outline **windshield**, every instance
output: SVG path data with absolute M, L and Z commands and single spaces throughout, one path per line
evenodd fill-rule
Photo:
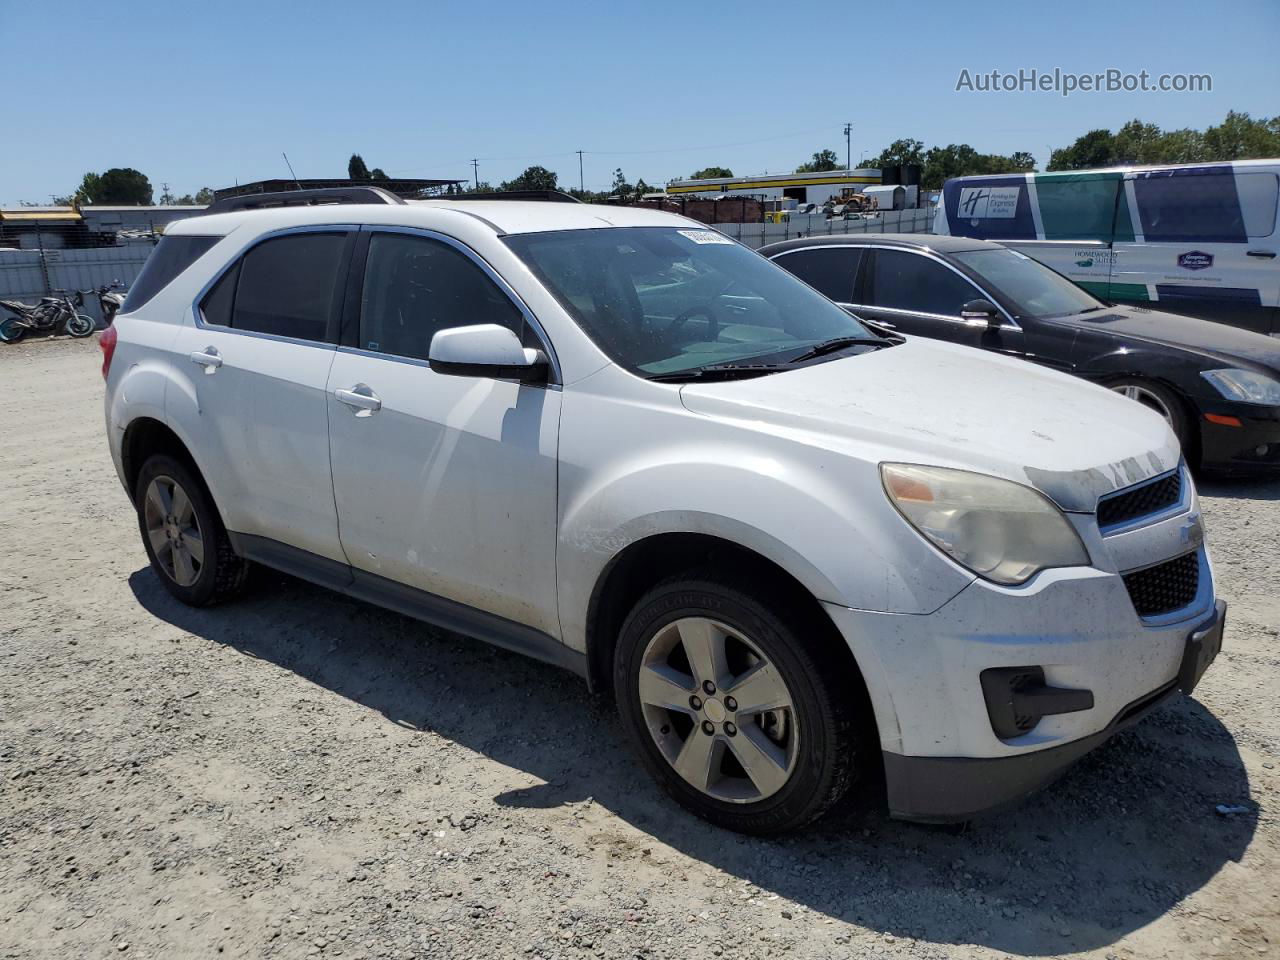
M 715 365 L 791 360 L 818 344 L 840 338 L 875 338 L 860 322 L 783 269 L 711 229 L 646 227 L 587 229 L 518 235 L 506 238 L 508 245 L 527 263 L 591 338 L 617 363 L 641 375 L 670 375 Z
M 1068 315 L 1101 308 L 1106 305 L 1069 280 L 1028 256 L 1006 248 L 956 253 L 952 256 L 977 274 L 1013 302 L 1017 314 L 1022 317 L 1039 318 Z

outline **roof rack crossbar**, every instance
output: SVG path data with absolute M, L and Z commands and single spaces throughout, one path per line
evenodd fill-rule
M 469 193 L 448 195 L 444 194 L 426 198 L 453 201 L 489 200 L 515 200 L 580 203 L 580 200 L 562 191 L 556 190 L 514 190 L 477 193 Z
M 338 204 L 406 204 L 403 199 L 383 189 L 366 186 L 322 189 L 311 189 L 243 195 L 216 200 L 205 209 L 204 214 L 224 213 L 234 211 L 299 206 Z

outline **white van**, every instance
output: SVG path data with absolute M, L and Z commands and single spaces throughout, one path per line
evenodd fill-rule
M 963 177 L 946 181 L 933 232 L 998 241 L 1034 257 L 1106 300 L 1140 304 L 1159 303 L 1161 310 L 1193 315 L 1280 337 L 1280 233 L 1277 228 L 1280 199 L 1280 160 L 1255 160 L 1226 163 Z

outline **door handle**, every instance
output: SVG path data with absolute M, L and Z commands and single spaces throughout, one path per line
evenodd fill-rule
M 1267 259 L 1273 259 L 1277 256 L 1276 252 L 1267 250 L 1251 250 L 1247 251 L 1247 256 Z
M 356 410 L 356 416 L 367 417 L 381 409 L 382 404 L 381 400 L 367 385 L 360 383 L 349 389 L 337 388 L 334 393 L 336 400 Z
M 189 355 L 190 360 L 195 363 L 204 367 L 205 374 L 213 374 L 223 363 L 222 359 L 215 348 L 211 346 L 202 351 L 194 352 Z

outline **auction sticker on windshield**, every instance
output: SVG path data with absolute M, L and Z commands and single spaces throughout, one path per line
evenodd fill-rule
M 698 244 L 725 244 L 732 245 L 735 241 L 725 236 L 714 231 L 706 230 L 679 230 L 678 233 Z

